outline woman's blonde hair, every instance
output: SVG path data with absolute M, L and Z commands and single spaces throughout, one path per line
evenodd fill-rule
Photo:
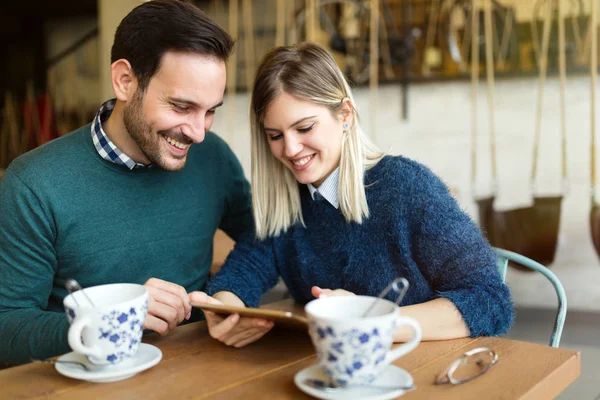
M 257 72 L 252 93 L 250 112 L 252 157 L 251 163 L 252 199 L 257 238 L 263 239 L 269 236 L 277 236 L 298 222 L 304 224 L 302 214 L 298 183 L 291 171 L 272 155 L 263 123 L 267 107 L 283 92 L 303 100 L 327 107 L 335 118 L 339 118 L 345 99 L 350 99 L 353 115 L 352 124 L 344 134 L 339 167 L 339 207 L 347 222 L 360 223 L 369 216 L 369 209 L 367 204 L 363 179 L 365 170 L 376 164 L 384 156 L 367 137 L 360 127 L 351 90 L 343 74 L 329 52 L 316 44 L 305 43 L 294 46 L 279 47 L 272 50 L 265 56 Z

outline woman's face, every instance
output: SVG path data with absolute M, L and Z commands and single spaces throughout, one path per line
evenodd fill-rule
M 283 92 L 267 107 L 264 120 L 264 129 L 273 155 L 293 173 L 298 182 L 305 184 L 311 183 L 317 188 L 339 165 L 344 130 L 344 123 L 350 125 L 352 116 L 350 102 L 347 98 L 342 107 L 342 114 L 339 118 L 335 118 L 327 107 L 302 100 Z

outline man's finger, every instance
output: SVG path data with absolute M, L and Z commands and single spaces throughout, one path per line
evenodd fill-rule
M 189 303 L 190 300 L 187 291 L 181 286 L 170 282 L 155 278 L 152 278 L 147 281 L 145 285 L 151 286 L 162 290 L 170 293 L 180 298 L 183 304 L 184 310 L 184 316 L 191 312 L 191 306 Z
M 163 320 L 152 315 L 148 314 L 144 323 L 144 329 L 148 329 L 156 332 L 162 336 L 166 335 L 169 331 L 169 327 L 168 323 Z
M 163 303 L 157 302 L 150 298 L 148 306 L 148 314 L 159 318 L 164 321 L 168 324 L 170 330 L 175 329 L 178 324 L 178 311 L 172 307 Z
M 183 321 L 186 315 L 183 304 L 183 302 L 179 297 L 167 292 L 160 289 L 151 289 L 150 296 L 155 302 L 160 303 L 169 307 L 176 311 L 176 318 L 177 324 Z

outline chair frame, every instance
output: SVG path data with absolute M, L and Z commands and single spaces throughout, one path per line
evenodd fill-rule
M 552 347 L 559 347 L 563 329 L 566 318 L 567 308 L 567 300 L 566 293 L 562 284 L 555 274 L 543 265 L 529 258 L 517 253 L 503 249 L 498 248 L 494 248 L 497 257 L 497 266 L 500 272 L 503 281 L 505 281 L 508 264 L 509 261 L 515 262 L 524 267 L 529 268 L 540 273 L 548 279 L 552 284 L 556 292 L 558 299 L 558 310 L 555 320 L 554 327 L 549 344 Z

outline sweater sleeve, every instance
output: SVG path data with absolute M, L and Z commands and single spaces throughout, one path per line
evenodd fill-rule
M 423 167 L 413 186 L 413 210 L 421 210 L 414 213 L 413 232 L 414 257 L 423 274 L 439 297 L 446 298 L 453 302 L 462 315 L 472 337 L 500 335 L 508 331 L 514 321 L 514 311 L 509 289 L 502 280 L 496 265 L 495 253 L 477 226 L 459 206 L 440 179 L 427 169 Z
M 254 237 L 254 233 L 248 233 L 239 238 L 225 263 L 214 277 L 209 280 L 206 291 L 210 296 L 220 291 L 229 291 L 236 295 L 249 307 L 259 307 L 260 299 L 263 294 L 276 285 L 279 275 L 275 262 L 274 251 L 275 239 L 271 238 L 260 241 Z
M 53 245 L 56 235 L 52 219 L 35 194 L 9 168 L 0 184 L 0 283 L 0 358 L 0 362 L 15 364 L 29 362 L 32 358 L 41 359 L 70 351 L 67 340 L 68 320 L 63 313 L 46 311 L 56 269 L 57 262 Z

